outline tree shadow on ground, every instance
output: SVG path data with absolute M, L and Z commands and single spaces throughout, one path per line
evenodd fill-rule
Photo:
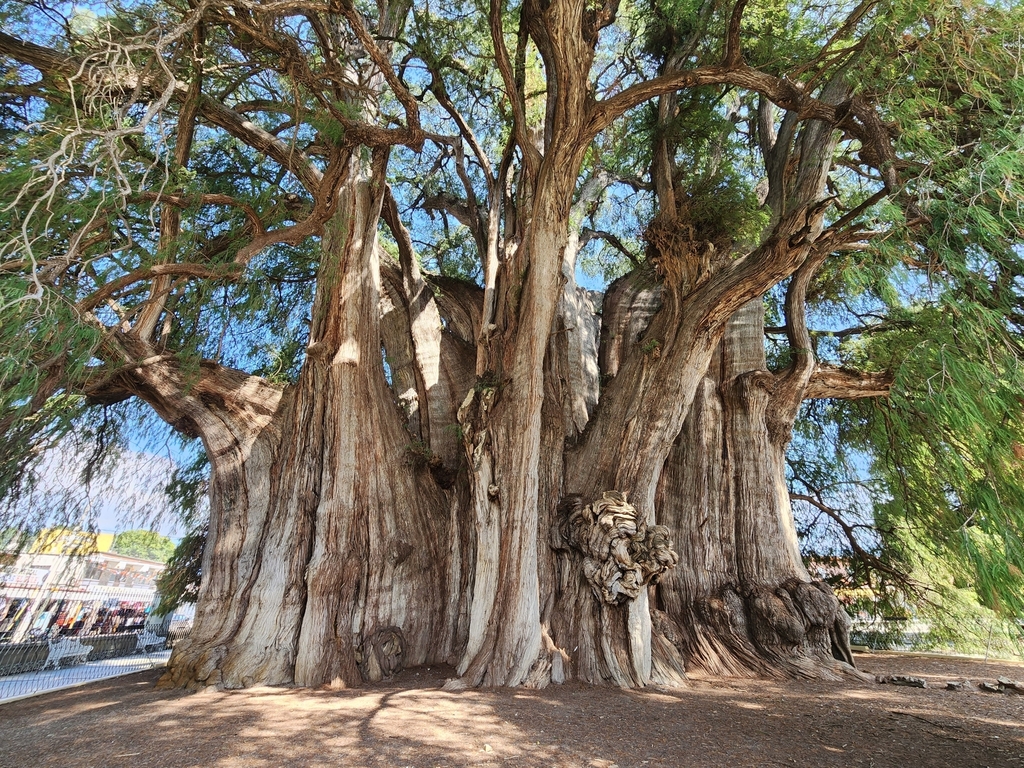
M 677 768 L 681 766 L 877 766 L 1024 765 L 1024 697 L 884 685 L 795 681 L 730 680 L 694 681 L 687 688 L 632 691 L 574 685 L 553 686 L 544 690 L 482 689 L 453 693 L 439 690 L 451 669 L 411 669 L 390 684 L 343 691 L 315 691 L 281 688 L 191 694 L 153 689 L 158 672 L 148 672 L 0 706 L 0 766 L 178 768 L 197 766 L 261 768 L 324 766 L 408 768 L 511 766 L 526 768 Z M 915 674 L 948 679 L 1004 676 L 1024 678 L 1024 666 L 959 663 L 956 669 L 934 669 L 922 660 L 877 657 L 862 665 L 879 674 Z

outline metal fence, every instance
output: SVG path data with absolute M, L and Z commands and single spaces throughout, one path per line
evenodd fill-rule
M 164 635 L 147 630 L 104 635 L 92 635 L 77 637 L 52 637 L 17 643 L 0 643 L 0 702 L 162 666 L 169 658 L 173 645 L 188 634 L 189 629 L 175 629 Z
M 854 618 L 849 638 L 853 646 L 873 650 L 922 651 L 1010 659 L 1024 659 L 1024 620 L 1002 620 L 994 618 L 976 618 L 962 617 L 956 621 L 955 628 L 917 620 L 876 618 L 870 619 Z

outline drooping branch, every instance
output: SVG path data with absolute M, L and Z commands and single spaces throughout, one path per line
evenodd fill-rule
M 853 326 L 837 330 L 809 329 L 808 333 L 812 339 L 827 338 L 843 339 L 853 336 L 866 336 L 878 333 L 884 333 L 889 331 L 911 327 L 911 322 L 903 320 L 885 320 Z M 787 326 L 769 326 L 764 329 L 765 335 L 787 335 Z
M 583 228 L 580 233 L 580 240 L 579 244 L 581 248 L 592 240 L 597 239 L 605 241 L 628 259 L 635 269 L 640 266 L 640 262 L 637 256 L 627 248 L 620 238 L 612 233 L 602 230 L 596 230 L 589 228 Z
M 92 88 L 102 88 L 112 94 L 130 94 L 147 90 L 161 92 L 169 85 L 161 79 L 162 75 L 150 72 L 144 77 L 116 72 L 104 72 L 101 61 L 90 58 L 83 59 L 24 41 L 0 32 L 0 54 L 40 70 L 57 88 L 68 90 L 71 84 L 79 81 L 93 82 Z M 254 149 L 264 154 L 293 173 L 308 190 L 315 193 L 322 179 L 321 172 L 304 153 L 256 125 L 242 115 L 206 94 L 199 96 L 199 112 L 202 117 Z M 188 83 L 176 81 L 171 92 L 172 99 L 180 103 L 187 99 L 189 90 Z
M 819 494 L 812 495 L 790 492 L 789 496 L 792 501 L 801 501 L 809 504 L 823 513 L 841 529 L 854 554 L 868 569 L 888 574 L 899 582 L 905 584 L 908 580 L 908 575 L 889 565 L 876 555 L 865 549 L 856 535 L 856 529 L 844 519 L 840 511 L 826 504 L 819 498 Z

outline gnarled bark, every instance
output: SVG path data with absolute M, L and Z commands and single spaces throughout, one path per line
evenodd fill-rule
M 679 682 L 686 667 L 713 673 L 836 674 L 850 660 L 839 603 L 801 565 L 785 484 L 784 453 L 800 400 L 855 388 L 866 395 L 884 391 L 888 380 L 816 367 L 799 306 L 816 267 L 834 244 L 825 230 L 825 183 L 841 128 L 877 156 L 887 185 L 893 174 L 885 127 L 839 76 L 817 92 L 745 65 L 737 38 L 744 3 L 737 3 L 720 62 L 685 70 L 697 40 L 668 57 L 663 75 L 598 100 L 591 79 L 598 35 L 616 16 L 615 2 L 599 7 L 576 0 L 525 0 L 516 62 L 507 54 L 501 2 L 492 1 L 489 13 L 495 60 L 511 103 L 513 137 L 496 176 L 437 78 L 430 89 L 454 120 L 487 175 L 487 216 L 475 208 L 474 181 L 460 164 L 467 200 L 458 206 L 483 256 L 484 288 L 424 275 L 385 181 L 388 144 L 423 145 L 417 102 L 391 66 L 381 41 L 397 40 L 408 3 L 384 4 L 374 26 L 349 3 L 333 8 L 349 25 L 337 36 L 315 9 L 304 9 L 326 66 L 319 74 L 271 15 L 211 8 L 245 53 L 283 57 L 279 74 L 297 87 L 295 136 L 306 136 L 305 103 L 333 125 L 308 146 L 327 159 L 315 160 L 204 93 L 199 79 L 187 89 L 156 75 L 126 83 L 100 77 L 97 89 L 166 89 L 191 126 L 197 114 L 296 176 L 312 198 L 311 214 L 291 226 L 267 232 L 249 205 L 248 242 L 228 270 L 204 264 L 162 263 L 129 271 L 83 297 L 78 309 L 91 312 L 142 281 L 155 279 L 132 334 L 112 334 L 103 353 L 128 367 L 94 393 L 97 398 L 139 395 L 175 428 L 202 437 L 212 464 L 210 529 L 194 634 L 175 649 L 165 680 L 176 685 L 351 685 L 425 662 L 456 662 L 462 685 L 539 685 L 571 678 L 629 686 Z M 756 245 L 695 227 L 668 130 L 658 141 L 651 175 L 659 212 L 647 229 L 648 265 L 613 285 L 604 298 L 602 334 L 590 297 L 574 285 L 579 173 L 596 133 L 642 101 L 663 95 L 659 116 L 675 112 L 675 88 L 708 85 L 748 88 L 763 95 L 758 136 L 765 161 L 770 222 Z M 298 242 L 314 234 L 322 237 L 308 347 L 298 381 L 286 389 L 208 364 L 191 379 L 150 347 L 174 277 L 237 277 L 253 256 L 271 243 Z M 766 290 L 791 279 L 787 316 L 795 364 L 780 373 L 766 370 L 759 304 Z M 82 63 L 0 34 L 0 51 L 68 79 Z M 545 80 L 544 123 L 529 126 L 525 80 L 528 40 L 537 46 Z M 406 127 L 384 127 L 375 102 L 386 86 L 405 111 Z M 382 213 L 400 252 L 397 264 L 386 260 L 376 239 Z M 179 198 L 155 196 L 167 209 L 164 246 L 176 239 Z M 462 146 L 436 134 L 461 164 Z M 789 110 L 777 127 L 770 101 Z M 187 167 L 187 140 L 174 164 Z
M 691 531 L 691 538 L 679 547 L 682 561 L 659 588 L 659 604 L 676 626 L 688 670 L 712 674 L 788 674 L 831 677 L 854 673 L 848 643 L 848 618 L 827 585 L 812 581 L 801 561 L 785 480 L 784 452 L 790 438 L 795 410 L 787 408 L 794 395 L 787 382 L 802 395 L 808 375 L 794 383 L 791 370 L 775 375 L 764 368 L 763 311 L 759 301 L 748 304 L 730 323 L 719 355 L 671 455 L 659 491 L 659 520 L 674 529 Z
M 193 641 L 175 651 L 166 677 L 177 684 L 220 684 L 233 687 L 255 684 L 352 685 L 402 666 L 452 660 L 460 594 L 453 520 L 436 512 L 449 506 L 447 498 L 425 468 L 416 468 L 408 450 L 411 440 L 383 373 L 378 312 L 380 287 L 376 230 L 382 192 L 383 154 L 368 169 L 353 158 L 347 180 L 338 191 L 337 212 L 327 232 L 307 358 L 298 381 L 274 415 L 276 442 L 245 457 L 211 453 L 214 464 L 213 514 L 207 557 L 213 569 L 205 575 Z M 381 631 L 393 628 L 388 661 L 371 663 Z

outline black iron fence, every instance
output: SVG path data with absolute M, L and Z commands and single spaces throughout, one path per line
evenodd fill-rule
M 160 635 L 149 630 L 81 636 L 52 637 L 16 643 L 0 643 L 0 702 L 165 665 L 175 643 L 187 636 L 189 629 L 183 627 Z

